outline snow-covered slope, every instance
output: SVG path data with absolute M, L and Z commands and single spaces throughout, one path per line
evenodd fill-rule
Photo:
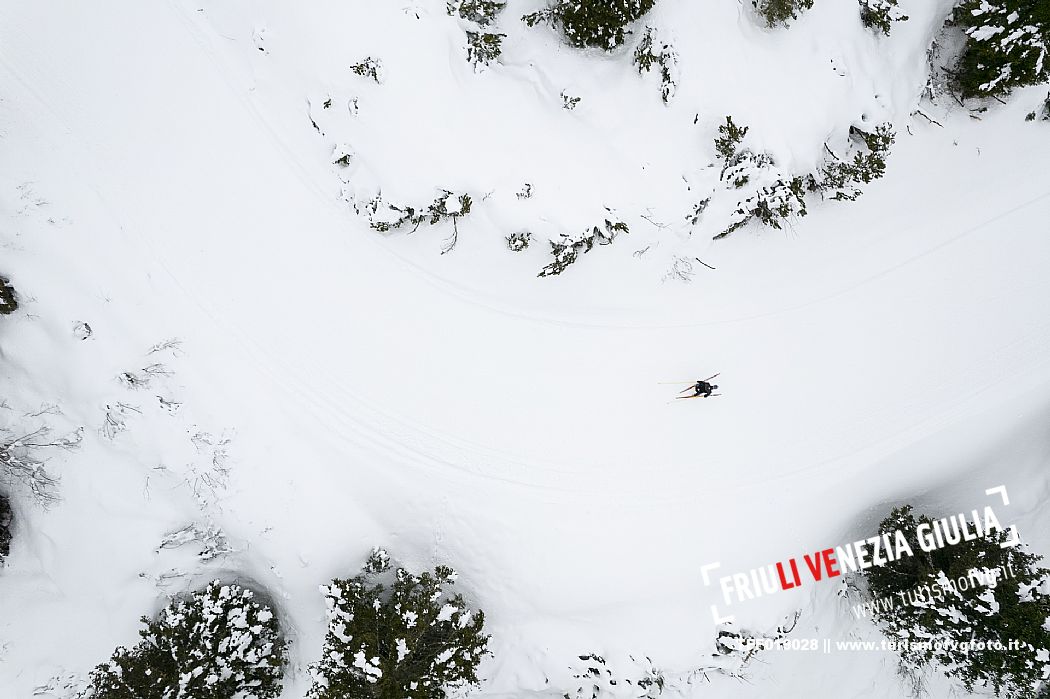
M 138 617 L 162 606 L 166 594 L 218 575 L 251 579 L 274 595 L 293 643 L 287 697 L 302 697 L 325 630 L 319 584 L 356 570 L 371 545 L 382 544 L 411 566 L 454 564 L 467 598 L 487 611 L 495 656 L 484 666 L 485 694 L 511 696 L 561 688 L 571 660 L 584 652 L 645 655 L 672 671 L 695 667 L 712 650 L 717 592 L 701 583 L 705 563 L 742 571 L 869 533 L 891 504 L 906 500 L 953 512 L 973 508 L 991 486 L 1009 486 L 1015 520 L 1037 551 L 1049 552 L 1046 466 L 1050 457 L 1050 281 L 1046 275 L 1050 143 L 1045 124 L 1023 122 L 1040 90 L 1023 91 L 975 119 L 949 100 L 923 106 L 943 127 L 912 115 L 926 80 L 925 53 L 951 3 L 907 2 L 907 20 L 882 39 L 859 25 L 854 4 L 820 1 L 787 30 L 760 30 L 745 3 L 663 0 L 644 21 L 670 34 L 680 55 L 679 91 L 665 107 L 654 75 L 637 76 L 627 47 L 610 55 L 567 48 L 553 32 L 517 21 L 534 3 L 511 2 L 498 26 L 506 35 L 503 63 L 476 74 L 463 57 L 464 28 L 437 2 L 62 2 L 0 6 L 0 265 L 24 297 L 20 313 L 0 320 L 5 426 L 85 430 L 80 449 L 51 454 L 63 501 L 48 510 L 17 500 L 18 531 L 0 581 L 0 696 L 24 697 L 56 675 L 82 674 L 134 637 Z M 701 226 L 684 222 L 696 203 L 720 186 L 711 140 L 728 113 L 788 172 L 812 172 L 829 146 L 843 148 L 849 126 L 892 121 L 898 131 L 887 174 L 854 203 L 812 201 L 809 215 L 782 231 L 749 227 L 712 243 L 730 203 L 716 201 Z M 750 684 L 719 677 L 696 696 L 901 696 L 891 654 L 778 654 L 756 670 Z M 350 205 L 381 191 L 392 201 L 430 202 L 440 188 L 472 194 L 475 211 L 459 220 L 456 247 L 440 255 L 451 225 L 381 236 Z M 870 634 L 870 623 L 853 621 L 829 585 L 760 599 L 733 610 L 740 624 L 766 629 L 801 607 L 800 635 Z M 613 208 L 631 230 L 552 279 L 534 276 L 548 260 L 546 240 L 596 224 Z M 201 562 L 192 547 L 157 550 L 163 536 L 194 521 L 222 528 L 234 552 Z M 719 372 L 719 400 L 673 401 L 678 385 Z M 352 74 L 348 67 L 370 55 L 384 61 L 382 85 Z M 538 238 L 524 254 L 509 253 L 503 238 L 523 228 Z M 117 375 L 157 364 L 147 387 L 128 387 Z M 676 259 L 698 258 L 690 282 L 666 278 Z M 331 163 L 342 144 L 354 153 L 349 169 Z M 583 98 L 575 110 L 563 110 L 561 92 Z M 92 337 L 78 340 L 75 323 L 89 323 Z

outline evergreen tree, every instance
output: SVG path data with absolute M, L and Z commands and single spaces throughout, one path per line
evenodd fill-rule
M 806 189 L 804 178 L 797 176 L 790 176 L 777 168 L 774 158 L 767 153 L 757 153 L 743 146 L 743 141 L 749 130 L 747 126 L 739 126 L 727 115 L 725 124 L 718 127 L 719 135 L 715 139 L 716 156 L 724 162 L 721 177 L 723 182 L 737 192 L 737 206 L 731 216 L 729 225 L 714 238 L 720 239 L 741 228 L 755 218 L 768 227 L 780 229 L 783 220 L 796 216 L 805 216 L 807 212 L 804 198 Z M 697 221 L 707 203 L 701 202 L 687 220 Z
M 368 77 L 378 84 L 383 83 L 385 74 L 381 59 L 369 56 L 358 63 L 351 66 L 351 71 L 357 75 L 364 77 Z
M 596 225 L 576 236 L 562 235 L 558 241 L 550 241 L 553 260 L 541 270 L 537 276 L 542 277 L 560 275 L 572 264 L 576 262 L 579 256 L 592 250 L 595 245 L 610 245 L 620 233 L 629 233 L 629 227 L 622 221 L 606 218 L 603 226 Z
M 504 8 L 507 3 L 496 0 L 450 0 L 447 5 L 449 15 L 457 14 L 463 19 L 476 24 L 482 27 L 486 27 L 495 21 L 498 15 Z
M 18 307 L 18 303 L 17 296 L 14 289 L 9 280 L 0 275 L 0 315 L 8 315 L 14 312 Z
M 609 50 L 615 49 L 624 43 L 627 32 L 627 25 L 643 16 L 654 6 L 656 0 L 556 0 L 553 4 L 543 10 L 523 16 L 523 21 L 530 27 L 540 23 L 558 25 L 571 45 L 578 47 L 593 47 Z
M 506 238 L 507 245 L 510 250 L 516 252 L 521 252 L 527 249 L 531 243 L 532 235 L 529 231 L 519 231 L 513 233 Z
M 770 28 L 781 25 L 786 25 L 790 21 L 796 19 L 802 11 L 812 8 L 814 0 L 753 0 L 753 5 L 758 13 Z
M 893 598 L 889 609 L 879 606 L 879 618 L 891 639 L 911 642 L 901 651 L 903 664 L 914 668 L 936 661 L 947 676 L 958 678 L 969 692 L 979 687 L 992 689 L 996 695 L 1016 699 L 1034 699 L 1050 674 L 1050 595 L 1045 588 L 1050 571 L 1037 566 L 1041 557 L 1026 552 L 1021 545 L 1004 547 L 1005 533 L 993 531 L 982 537 L 926 552 L 922 550 L 916 530 L 919 524 L 934 524 L 928 516 L 915 517 L 910 506 L 896 508 L 880 523 L 880 533 L 903 532 L 913 553 L 868 569 L 865 576 L 870 594 L 877 599 Z M 967 652 L 951 646 L 958 643 L 983 643 L 985 648 Z M 929 641 L 928 647 L 917 647 L 915 641 Z M 970 581 L 964 586 L 956 583 L 964 577 Z
M 486 28 L 492 25 L 507 3 L 496 0 L 448 0 L 447 5 L 448 15 L 457 15 L 474 27 L 467 30 L 467 59 L 477 70 L 497 60 L 501 54 L 502 44 L 505 34 L 486 31 Z
M 467 31 L 467 60 L 477 68 L 481 66 L 486 66 L 497 60 L 501 54 L 502 42 L 506 35 L 497 33 Z
M 895 134 L 889 122 L 878 125 L 871 133 L 851 126 L 850 133 L 854 154 L 852 159 L 846 160 L 837 157 L 822 168 L 822 176 L 818 186 L 821 190 L 831 192 L 831 198 L 839 200 L 855 200 L 862 192 L 858 185 L 869 183 L 884 176 L 886 168 L 886 158 L 895 139 Z
M 634 55 L 634 62 L 640 74 L 651 71 L 655 65 L 660 69 L 661 81 L 661 98 L 665 104 L 669 103 L 677 88 L 677 54 L 671 44 L 658 39 L 655 29 L 651 27 L 647 27 L 642 39 L 636 49 Z
M 281 638 L 276 617 L 268 606 L 255 600 L 253 592 L 236 585 L 225 585 L 215 580 L 204 590 L 173 601 L 154 621 L 143 616 L 145 628 L 140 631 L 141 641 L 131 649 L 119 647 L 108 662 L 98 666 L 91 674 L 87 696 L 94 699 L 274 699 L 280 695 L 285 657 L 285 643 Z
M 726 123 L 718 127 L 719 136 L 715 138 L 715 150 L 718 157 L 730 165 L 732 160 L 739 150 L 739 147 L 750 128 L 746 126 L 741 127 L 735 124 L 731 116 L 726 116 Z
M 955 8 L 954 18 L 965 30 L 967 42 L 957 68 L 957 81 L 964 97 L 976 97 L 1002 95 L 1016 87 L 1037 84 L 1050 78 L 1050 3 L 1045 0 L 966 0 Z
M 328 611 L 328 627 L 321 661 L 312 668 L 315 681 L 308 694 L 311 699 L 445 699 L 449 690 L 478 684 L 477 668 L 486 652 L 489 637 L 483 633 L 484 612 L 470 610 L 460 594 L 453 595 L 446 589 L 456 581 L 456 572 L 444 565 L 418 575 L 401 568 L 392 571 L 388 554 L 380 548 L 370 554 L 361 574 L 349 579 L 338 579 L 322 589 Z
M 909 18 L 899 9 L 898 0 L 860 0 L 860 17 L 865 27 L 876 29 L 888 36 L 893 22 L 905 21 Z
M 11 528 L 13 519 L 13 515 L 8 498 L 2 493 L 0 493 L 0 564 L 2 564 L 3 560 L 10 553 L 10 543 L 12 539 Z
M 473 202 L 469 194 L 456 195 L 448 190 L 441 190 L 441 195 L 425 208 L 406 205 L 396 205 L 383 200 L 382 195 L 378 195 L 363 205 L 368 216 L 370 225 L 373 229 L 383 233 L 404 228 L 411 227 L 411 232 L 416 231 L 422 224 L 435 225 L 450 219 L 455 226 L 459 218 L 470 214 Z
M 744 226 L 753 219 L 757 219 L 765 225 L 780 230 L 782 221 L 794 216 L 804 216 L 808 213 L 804 199 L 805 187 L 803 177 L 778 178 L 770 184 L 759 187 L 755 192 L 739 203 L 733 214 L 730 225 L 722 232 L 714 237 L 716 239 L 724 237 Z

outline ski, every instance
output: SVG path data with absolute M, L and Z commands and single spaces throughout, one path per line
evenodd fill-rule
M 673 384 L 680 384 L 684 383 L 695 384 L 697 381 L 657 381 L 656 384 L 661 386 L 665 386 Z M 708 378 L 702 380 L 709 381 L 717 377 L 721 372 L 713 376 L 709 376 Z
M 717 393 L 713 393 L 709 396 L 701 395 L 683 396 L 679 396 L 675 399 L 685 399 L 698 398 L 715 397 L 723 394 Z

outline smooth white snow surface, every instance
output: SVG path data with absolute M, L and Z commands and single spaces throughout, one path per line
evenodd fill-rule
M 1023 90 L 974 119 L 948 97 L 922 107 L 944 127 L 912 115 L 927 78 L 925 52 L 951 3 L 901 2 L 910 19 L 879 38 L 860 26 L 855 3 L 820 1 L 787 30 L 759 29 L 746 3 L 663 0 L 643 22 L 668 33 L 680 55 L 680 85 L 671 106 L 662 105 L 656 75 L 638 76 L 629 60 L 634 40 L 613 55 L 567 48 L 552 31 L 517 21 L 537 4 L 511 1 L 497 28 L 506 33 L 503 62 L 476 75 L 464 57 L 464 29 L 441 2 L 21 2 L 0 5 L 0 269 L 23 295 L 20 313 L 0 320 L 5 426 L 85 427 L 81 449 L 50 454 L 63 501 L 49 510 L 16 499 L 19 528 L 0 581 L 0 697 L 26 697 L 54 676 L 81 675 L 135 638 L 139 617 L 160 608 L 168 595 L 219 575 L 250 579 L 274 596 L 294 645 L 286 697 L 302 697 L 325 631 L 320 583 L 356 572 L 371 545 L 382 545 L 411 568 L 447 563 L 461 572 L 458 588 L 487 614 L 493 640 L 482 695 L 564 691 L 569 664 L 581 653 L 646 656 L 672 672 L 699 666 L 713 649 L 716 591 L 702 585 L 700 567 L 712 561 L 737 572 L 870 535 L 891 505 L 905 501 L 948 515 L 983 504 L 987 487 L 1008 485 L 1013 520 L 1037 553 L 1049 553 L 1050 388 L 1050 130 L 1024 120 L 1045 90 Z M 853 204 L 809 199 L 810 214 L 780 232 L 753 225 L 713 243 L 717 216 L 693 230 L 683 221 L 695 203 L 720 186 L 711 139 L 727 114 L 751 128 L 748 144 L 772 153 L 785 172 L 812 172 L 828 145 L 842 150 L 849 126 L 893 121 L 897 134 L 886 175 Z M 747 682 L 717 676 L 695 696 L 902 696 L 892 653 L 768 653 Z M 869 622 L 855 622 L 829 582 L 733 607 L 739 624 L 766 631 L 800 607 L 800 636 L 876 637 Z M 439 254 L 451 225 L 380 235 L 346 202 L 382 191 L 392 202 L 430 203 L 442 188 L 474 196 L 452 252 Z M 600 223 L 608 206 L 630 226 L 630 233 L 584 255 L 559 278 L 535 278 L 549 258 L 546 240 Z M 201 562 L 193 545 L 157 551 L 164 535 L 195 522 L 222 528 L 234 552 Z M 718 371 L 721 398 L 673 401 L 678 388 Z M 169 372 L 134 390 L 116 376 L 159 363 Z M 689 283 L 664 278 L 676 257 L 703 259 Z M 381 85 L 348 70 L 369 55 L 383 60 Z M 503 238 L 525 228 L 536 236 L 526 253 L 510 253 Z M 126 429 L 109 438 L 99 430 L 125 404 Z M 562 108 L 561 91 L 583 98 L 572 112 Z M 89 340 L 74 337 L 76 322 L 91 324 Z M 351 168 L 331 164 L 351 152 Z

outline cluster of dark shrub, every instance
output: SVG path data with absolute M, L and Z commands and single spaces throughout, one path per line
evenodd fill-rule
M 837 200 L 855 200 L 864 186 L 885 175 L 886 159 L 896 136 L 888 123 L 870 129 L 851 126 L 846 152 L 840 156 L 828 147 L 828 158 L 815 172 L 799 174 L 782 172 L 770 153 L 756 152 L 741 143 L 748 130 L 727 118 L 716 139 L 716 152 L 722 163 L 721 179 L 728 189 L 739 192 L 729 223 L 715 238 L 723 237 L 756 220 L 768 227 L 781 228 L 786 220 L 807 215 L 806 195 L 813 192 Z M 1017 87 L 1050 80 L 1050 3 L 1045 0 L 963 0 L 953 11 L 954 22 L 966 32 L 965 48 L 951 74 L 963 97 L 998 96 Z M 615 50 L 626 41 L 631 25 L 652 9 L 656 0 L 551 0 L 548 6 L 521 18 L 529 27 L 544 22 L 558 29 L 572 46 Z M 446 191 L 429 206 L 418 207 L 386 203 L 379 197 L 365 205 L 373 228 L 383 232 L 451 220 L 454 232 L 442 252 L 453 249 L 458 235 L 457 219 L 470 213 L 471 196 Z M 478 67 L 499 59 L 504 34 L 489 31 L 506 5 L 505 0 L 447 0 L 448 12 L 471 25 L 467 32 L 467 59 Z M 596 245 L 607 245 L 621 232 L 627 232 L 626 223 L 608 220 L 579 234 L 550 241 L 553 259 L 538 276 L 558 275 Z M 669 102 L 676 89 L 676 50 L 649 25 L 633 50 L 633 61 L 639 73 L 660 72 L 662 100 Z M 858 0 L 860 21 L 867 27 L 888 36 L 893 23 L 908 20 L 896 0 Z M 812 7 L 815 0 L 751 0 L 756 14 L 769 27 L 785 26 Z M 381 64 L 371 57 L 353 67 L 354 72 L 381 81 Z M 710 196 L 696 204 L 686 219 L 696 226 L 711 200 Z M 526 248 L 529 239 L 511 235 L 507 245 L 516 252 Z M 574 110 L 581 99 L 562 91 L 564 108 Z M 1040 112 L 1050 119 L 1050 96 L 1046 106 L 1027 115 L 1034 122 Z
M 784 174 L 776 166 L 775 160 L 770 154 L 757 152 L 742 145 L 749 128 L 738 125 L 727 115 L 726 122 L 718 128 L 719 134 L 715 140 L 716 155 L 722 162 L 721 179 L 739 198 L 729 224 L 715 239 L 725 237 L 755 219 L 768 226 L 779 229 L 782 221 L 792 216 L 805 216 L 807 212 L 804 198 L 805 190 L 803 178 Z M 695 212 L 686 218 L 696 220 L 700 215 Z M 703 210 L 699 204 L 697 210 Z
M 457 195 L 449 190 L 441 190 L 441 194 L 430 204 L 424 207 L 386 202 L 380 194 L 364 204 L 364 212 L 368 216 L 370 225 L 373 229 L 384 233 L 405 228 L 414 233 L 420 226 L 425 224 L 433 226 L 448 220 L 453 224 L 453 234 L 443 243 L 442 254 L 449 252 L 455 247 L 458 239 L 458 222 L 460 218 L 470 214 L 473 203 L 472 197 L 466 193 Z
M 571 265 L 576 262 L 579 256 L 592 250 L 595 245 L 610 245 L 619 234 L 629 232 L 628 226 L 622 221 L 611 218 L 606 218 L 601 225 L 594 225 L 580 234 L 575 236 L 562 235 L 559 239 L 550 241 L 553 260 L 543 268 L 537 276 L 543 277 L 558 275 L 562 273 Z
M 807 215 L 805 196 L 812 191 L 837 200 L 854 200 L 863 193 L 860 187 L 882 177 L 886 169 L 886 158 L 895 136 L 889 123 L 879 125 L 869 132 L 853 126 L 850 130 L 850 157 L 840 157 L 828 148 L 830 158 L 817 174 L 797 175 L 787 174 L 778 169 L 772 154 L 754 151 L 742 144 L 750 128 L 735 123 L 728 115 L 714 142 L 716 157 L 722 161 L 721 179 L 729 190 L 736 192 L 739 199 L 728 226 L 714 238 L 723 238 L 754 220 L 778 230 L 786 219 Z M 703 200 L 686 219 L 696 224 L 709 201 Z
M 384 76 L 382 61 L 377 58 L 369 56 L 350 67 L 351 72 L 360 76 L 369 78 L 378 84 L 383 82 Z
M 366 206 L 372 228 L 380 232 L 386 232 L 409 227 L 412 233 L 424 224 L 435 225 L 445 220 L 457 221 L 461 217 L 469 214 L 472 206 L 472 199 L 469 194 L 456 195 L 447 189 L 443 191 L 432 203 L 425 207 L 418 207 L 394 204 L 384 201 L 381 196 L 374 197 Z
M 506 241 L 509 249 L 514 252 L 521 252 L 527 249 L 531 242 L 532 236 L 530 232 L 526 231 L 517 231 L 506 237 Z

